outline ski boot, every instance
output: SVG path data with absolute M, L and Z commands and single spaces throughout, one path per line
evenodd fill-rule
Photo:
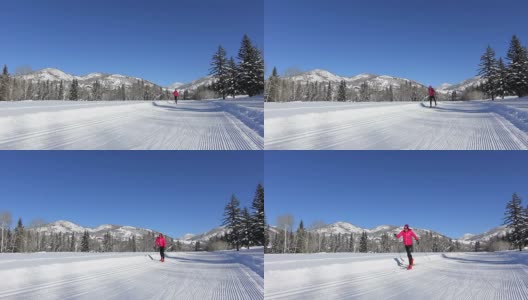
M 410 264 L 407 268 L 407 270 L 411 270 L 412 269 L 412 265 Z

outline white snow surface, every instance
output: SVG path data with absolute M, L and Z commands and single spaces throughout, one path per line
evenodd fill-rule
M 264 145 L 263 128 L 264 111 L 262 98 L 241 98 L 234 100 L 179 101 L 177 105 L 170 101 L 25 101 L 0 103 L 0 149 L 8 150 L 33 149 L 37 150 L 56 149 L 107 150 L 262 150 Z
M 265 149 L 274 150 L 301 150 L 305 149 L 320 150 L 328 149 L 345 150 L 354 150 L 358 149 L 371 150 L 522 150 L 528 149 L 528 98 L 497 100 L 495 101 L 439 102 L 436 108 L 429 108 L 429 103 L 403 102 L 354 103 L 320 102 L 265 103 Z
M 398 265 L 397 260 L 406 264 L 407 259 L 405 253 L 381 254 L 363 254 L 351 253 L 329 254 L 299 254 L 265 255 L 265 289 L 266 299 L 400 299 L 404 300 L 423 299 L 528 299 L 528 252 L 508 252 L 480 253 L 414 253 L 415 265 L 412 271 Z
M 216 252 L 183 252 L 167 253 L 165 263 L 159 262 L 159 253 L 46 253 L 24 254 L 0 254 L 0 299 L 7 299 L 264 299 L 263 261 L 265 257 L 261 249 L 241 250 L 238 254 L 232 251 Z M 149 254 L 154 260 L 150 259 Z

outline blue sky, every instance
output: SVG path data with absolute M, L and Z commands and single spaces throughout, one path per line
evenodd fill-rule
M 524 205 L 528 204 L 528 173 L 528 153 L 508 151 L 322 151 L 265 151 L 266 211 L 269 223 L 276 224 L 277 216 L 288 213 L 295 217 L 296 227 L 301 218 L 307 226 L 318 220 L 328 223 L 344 221 L 366 228 L 387 224 L 401 226 L 407 223 L 412 227 L 428 228 L 455 238 L 467 233 L 481 233 L 502 224 L 505 205 L 515 191 L 524 199 Z
M 489 43 L 500 56 L 504 56 L 513 34 L 517 34 L 524 44 L 528 45 L 528 27 L 526 21 L 527 1 L 511 0 L 498 1 L 494 0 L 470 1 L 451 0 L 437 1 L 406 0 L 402 1 L 292 0 L 288 1 L 266 0 L 265 5 L 265 56 L 268 73 L 276 65 L 280 74 L 292 66 L 305 71 L 317 68 L 326 69 L 341 76 L 349 76 L 361 73 L 370 73 L 404 77 L 435 86 L 445 82 L 456 83 L 476 75 L 480 57 Z
M 36 218 L 42 218 L 47 221 L 68 220 L 89 227 L 106 224 L 128 225 L 158 230 L 175 237 L 188 233 L 201 233 L 220 225 L 224 207 L 234 192 L 243 206 L 250 206 L 257 184 L 263 182 L 263 153 L 259 151 L 71 151 L 7 151 L 0 154 L 0 177 L 2 181 L 2 191 L 0 211 L 7 210 L 13 214 L 14 224 L 20 216 L 26 225 Z
M 116 73 L 140 77 L 162 85 L 167 85 L 173 82 L 187 82 L 208 75 L 210 59 L 221 43 L 226 48 L 228 55 L 237 56 L 243 34 L 247 33 L 256 45 L 263 48 L 263 0 L 183 1 L 157 0 L 148 1 L 140 0 L 118 0 L 106 1 L 100 0 L 82 1 L 60 0 L 35 1 L 29 0 L 6 1 L 1 0 L 0 34 L 3 43 L 0 49 L 0 64 L 7 64 L 13 72 L 18 65 L 30 65 L 34 70 L 49 67 L 59 68 L 68 73 L 82 75 L 94 72 Z

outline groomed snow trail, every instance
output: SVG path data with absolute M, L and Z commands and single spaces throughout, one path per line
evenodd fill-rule
M 289 103 L 265 103 L 265 148 L 270 150 L 303 149 L 323 150 L 327 149 L 406 150 L 507 150 L 528 149 L 528 134 L 523 120 L 511 120 L 528 107 L 528 99 L 518 99 L 505 101 L 503 105 L 499 100 L 492 104 L 488 101 L 454 102 L 438 103 L 438 107 L 432 109 L 423 103 L 327 103 L 322 102 L 310 103 L 297 102 Z M 515 114 L 507 113 L 504 108 L 513 109 Z
M 263 264 L 263 253 L 261 249 L 232 254 L 219 252 L 199 253 L 168 253 L 164 263 L 159 262 L 159 254 L 150 254 L 155 260 L 151 260 L 145 253 L 113 254 L 95 254 L 61 253 L 14 255 L 0 255 L 0 299 L 241 299 L 264 299 L 264 278 L 254 271 L 255 267 L 247 263 L 255 261 L 259 264 Z
M 409 271 L 397 265 L 395 258 L 406 257 L 405 254 L 320 254 L 295 255 L 265 255 L 265 276 L 266 280 L 265 291 L 266 299 L 400 299 L 404 300 L 421 299 L 528 299 L 528 253 L 502 252 L 500 253 L 478 253 L 414 254 L 416 266 Z
M 250 125 L 252 120 L 242 120 L 236 115 L 230 112 L 232 107 L 261 106 L 252 110 L 263 115 L 263 102 L 250 100 L 232 100 L 220 106 L 215 100 L 206 101 L 179 101 L 177 105 L 167 101 L 144 102 L 134 101 L 79 102 L 63 101 L 29 101 L 0 104 L 0 149 L 34 149 L 38 150 L 61 149 L 94 150 L 254 150 L 264 149 L 264 137 Z

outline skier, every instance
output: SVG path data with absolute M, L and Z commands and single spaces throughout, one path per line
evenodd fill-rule
M 175 89 L 173 93 L 175 101 L 176 105 L 177 104 L 177 100 L 178 100 L 179 93 L 177 89 Z
M 403 243 L 404 243 L 408 258 L 409 261 L 408 270 L 411 270 L 414 263 L 414 261 L 411 253 L 413 249 L 413 242 L 412 238 L 414 237 L 414 238 L 417 242 L 417 244 L 419 244 L 419 240 L 415 233 L 410 229 L 408 224 L 405 224 L 403 229 L 398 235 L 394 234 L 394 236 L 398 239 L 403 236 Z
M 163 262 L 164 262 L 165 255 L 164 250 L 165 252 L 166 242 L 166 241 L 163 235 L 163 234 L 160 233 L 158 237 L 156 238 L 155 245 L 160 248 L 159 249 L 161 258 L 160 261 Z
M 435 108 L 437 106 L 436 97 L 436 92 L 432 86 L 430 86 L 429 85 L 428 90 L 430 105 L 430 109 L 432 106 L 432 102 L 434 99 L 435 104 Z

